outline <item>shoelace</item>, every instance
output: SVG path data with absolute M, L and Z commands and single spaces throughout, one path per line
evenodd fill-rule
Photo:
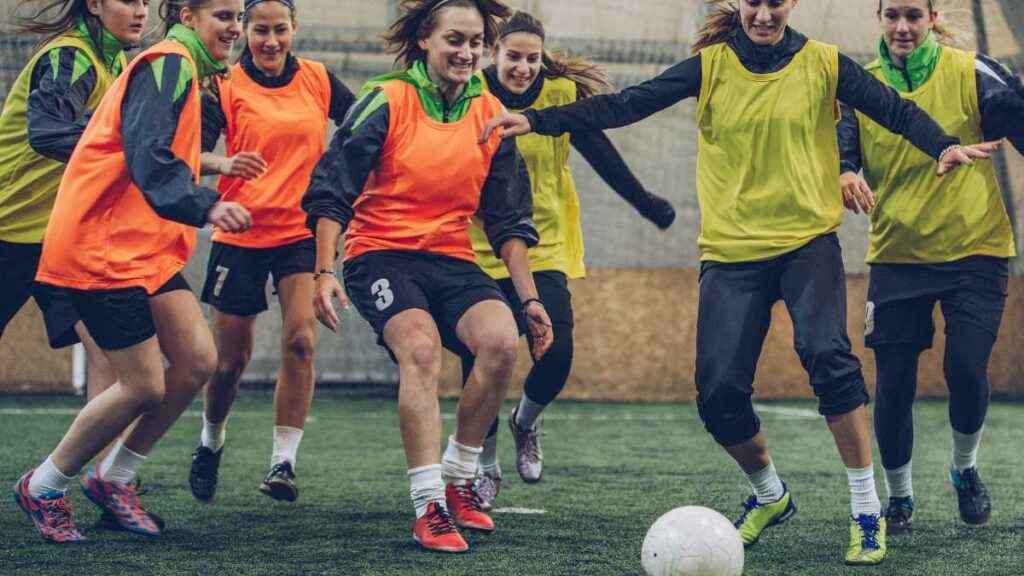
M 436 506 L 433 511 L 428 516 L 427 524 L 432 534 L 436 536 L 456 532 L 456 529 L 447 510 L 440 506 Z
M 197 461 L 198 473 L 197 475 L 201 477 L 200 479 L 204 481 L 208 479 L 215 481 L 219 474 L 212 464 L 213 456 L 213 452 L 208 450 L 204 452 L 197 450 L 192 457 Z
M 66 497 L 62 497 L 51 500 L 43 500 L 40 505 L 46 515 L 53 520 L 54 527 L 63 530 L 74 530 L 75 528 L 72 519 L 72 506 L 70 501 Z
M 138 494 L 133 484 L 118 484 L 114 483 L 112 487 L 112 498 L 117 506 L 124 512 L 128 512 L 137 523 L 139 519 L 134 517 L 140 515 L 145 516 Z
M 879 548 L 877 538 L 880 528 L 880 520 L 878 516 L 874 515 L 860 515 L 855 519 L 862 531 L 862 548 L 866 548 L 875 549 Z
M 735 522 L 734 525 L 738 530 L 752 511 L 758 507 L 756 495 L 750 495 L 746 501 L 742 503 L 743 511 L 740 516 Z
M 287 462 L 282 462 L 273 466 L 267 476 L 266 481 L 268 482 L 276 476 L 280 475 L 289 478 L 294 478 L 294 473 L 292 472 L 290 464 Z
M 476 511 L 482 511 L 479 497 L 475 489 L 472 485 L 456 485 L 454 488 L 456 493 L 463 504 L 471 510 Z

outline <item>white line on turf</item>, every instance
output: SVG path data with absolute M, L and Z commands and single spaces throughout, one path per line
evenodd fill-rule
M 500 514 L 509 514 L 532 515 L 546 514 L 546 511 L 541 509 L 536 509 L 512 507 L 507 507 L 503 508 L 498 508 L 491 511 Z

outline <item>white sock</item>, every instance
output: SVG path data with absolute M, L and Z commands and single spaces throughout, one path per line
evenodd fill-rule
M 63 495 L 67 487 L 74 477 L 63 474 L 52 462 L 52 457 L 48 457 L 40 466 L 35 469 L 29 483 L 28 490 L 31 496 L 35 498 L 52 495 L 55 496 Z
M 953 441 L 952 458 L 953 466 L 958 472 L 962 472 L 969 468 L 975 467 L 977 462 L 977 454 L 984 428 L 983 427 L 973 434 L 963 434 L 954 430 L 952 431 Z
M 271 466 L 286 461 L 290 462 L 294 470 L 298 449 L 304 432 L 302 429 L 284 426 L 274 426 L 273 437 L 273 451 L 271 459 Z
M 529 399 L 524 392 L 516 411 L 516 424 L 519 428 L 528 429 L 533 427 L 536 420 L 547 406 L 537 403 Z
M 751 474 L 747 474 L 748 481 L 759 503 L 768 503 L 775 502 L 783 497 L 785 490 L 772 461 L 767 466 L 762 469 Z
M 881 511 L 881 504 L 877 495 L 873 467 L 860 468 L 862 469 L 846 468 L 851 496 L 851 510 L 854 517 L 865 514 L 880 515 Z
M 913 497 L 912 478 L 912 461 L 908 461 L 908 463 L 895 469 L 885 469 L 884 472 L 888 498 L 900 498 Z
M 226 432 L 226 419 L 218 423 L 212 423 L 208 421 L 204 412 L 203 417 L 203 425 L 201 433 L 201 446 L 208 448 L 214 452 L 218 452 L 223 446 L 225 442 Z
M 138 454 L 124 446 L 123 442 L 119 441 L 102 462 L 98 469 L 99 476 L 103 481 L 125 484 L 131 483 L 137 475 L 138 471 L 146 460 L 146 456 Z
M 497 457 L 497 433 L 493 436 L 487 437 L 484 442 L 483 449 L 479 459 L 480 468 L 483 473 L 493 478 L 501 478 L 501 472 Z
M 471 447 L 459 443 L 450 435 L 448 445 L 442 458 L 441 471 L 444 482 L 459 485 L 466 485 L 475 481 L 480 454 L 484 451 L 482 447 Z
M 410 480 L 410 494 L 418 518 L 422 517 L 426 512 L 428 505 L 433 501 L 446 508 L 445 489 L 441 473 L 441 465 L 435 464 L 408 470 L 407 474 Z

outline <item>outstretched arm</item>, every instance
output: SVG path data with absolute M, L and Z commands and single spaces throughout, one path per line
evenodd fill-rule
M 598 95 L 582 99 L 568 105 L 537 110 L 528 110 L 521 114 L 507 114 L 493 119 L 486 125 L 480 141 L 485 142 L 493 130 L 499 126 L 506 128 L 503 137 L 518 136 L 532 131 L 539 134 L 557 136 L 567 132 L 578 132 L 609 129 L 625 126 L 639 121 L 686 98 L 699 96 L 701 80 L 701 63 L 699 54 L 677 64 L 655 78 L 613 94 Z

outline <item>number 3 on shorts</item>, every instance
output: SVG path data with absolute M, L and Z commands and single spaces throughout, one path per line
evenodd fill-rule
M 378 310 L 382 311 L 388 308 L 394 301 L 394 295 L 390 288 L 390 281 L 384 278 L 381 278 L 373 283 L 371 287 L 371 293 L 376 297 L 375 304 Z

